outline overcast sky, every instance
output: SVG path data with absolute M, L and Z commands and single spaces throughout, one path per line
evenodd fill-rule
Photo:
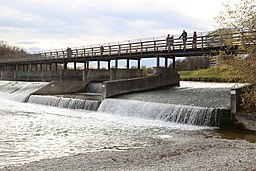
M 112 42 L 134 39 L 151 37 L 164 36 L 168 34 L 180 34 L 184 28 L 188 32 L 199 31 L 210 31 L 215 29 L 215 18 L 222 7 L 223 0 L 0 0 L 0 39 L 8 42 L 9 44 L 21 47 L 30 52 L 35 52 L 41 50 L 57 49 L 69 47 L 75 47 Z

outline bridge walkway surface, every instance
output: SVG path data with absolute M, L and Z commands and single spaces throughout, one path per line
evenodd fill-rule
M 13 65 L 45 64 L 47 63 L 51 64 L 56 63 L 65 64 L 69 62 L 79 62 L 88 63 L 91 61 L 107 61 L 124 59 L 131 60 L 139 60 L 142 58 L 151 58 L 162 57 L 174 59 L 177 57 L 202 56 L 205 55 L 216 55 L 221 49 L 225 49 L 227 46 L 227 42 L 231 39 L 234 46 L 232 50 L 236 52 L 236 47 L 240 44 L 241 38 L 241 33 L 236 33 L 225 35 L 220 36 L 213 32 L 203 32 L 197 34 L 196 41 L 193 38 L 192 34 L 188 34 L 187 40 L 180 39 L 178 35 L 174 35 L 174 37 L 169 39 L 165 36 L 156 37 L 130 40 L 121 42 L 107 43 L 96 45 L 87 46 L 75 48 L 62 49 L 58 50 L 51 50 L 32 54 L 22 53 L 17 54 L 5 55 L 1 56 L 0 61 L 0 66 Z M 85 68 L 86 67 L 90 66 L 85 64 Z

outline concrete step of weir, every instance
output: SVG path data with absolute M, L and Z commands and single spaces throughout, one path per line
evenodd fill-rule
M 102 94 L 90 93 L 91 94 L 83 93 L 77 93 L 75 94 L 68 94 L 56 95 L 54 95 L 58 97 L 69 98 L 77 99 L 86 100 L 92 100 L 101 102 L 102 100 Z

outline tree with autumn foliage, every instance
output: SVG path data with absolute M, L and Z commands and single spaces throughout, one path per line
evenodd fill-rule
M 18 53 L 24 53 L 26 52 L 22 49 L 18 47 L 9 45 L 8 43 L 4 41 L 0 41 L 0 56 L 2 55 L 6 55 Z
M 241 82 L 251 83 L 253 86 L 246 90 L 241 97 L 242 101 L 242 106 L 246 111 L 256 113 L 256 51 L 256 4 L 255 0 L 239 0 L 238 4 L 229 4 L 231 3 L 224 4 L 224 9 L 216 18 L 217 23 L 219 24 L 218 27 L 219 30 L 225 30 L 225 32 L 220 32 L 219 35 L 237 35 L 225 42 L 227 47 L 238 46 L 238 54 L 233 59 L 228 61 L 227 63 L 230 69 L 230 73 L 238 77 Z

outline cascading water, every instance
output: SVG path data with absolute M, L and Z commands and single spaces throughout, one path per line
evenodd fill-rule
M 29 82 L 5 81 L 0 81 L 0 92 L 1 96 L 5 96 L 7 99 L 16 101 L 21 102 L 26 102 L 31 93 L 32 93 L 48 84 L 49 83 L 43 82 Z
M 108 99 L 107 99 L 102 101 L 102 102 L 98 110 L 99 112 L 103 112 L 128 116 L 138 117 L 145 118 L 162 120 L 186 124 L 205 126 L 219 126 L 219 114 L 218 109 L 202 107 L 190 106 L 176 105 L 168 104 L 164 104 L 149 102 L 145 102 L 133 100 Z
M 99 103 L 98 101 L 91 100 L 87 100 L 68 98 L 58 97 L 52 96 L 30 95 L 34 92 L 48 84 L 49 83 L 43 82 L 30 82 L 10 81 L 0 81 L 0 95 L 5 97 L 10 100 L 21 102 L 26 102 L 52 106 L 65 108 L 76 109 L 81 109 L 92 110 L 96 111 L 98 109 Z
M 37 104 L 48 105 L 58 107 L 73 109 L 81 109 L 92 110 L 96 111 L 98 109 L 99 103 L 98 101 L 89 100 L 75 99 L 71 98 L 67 98 L 51 96 L 32 95 L 31 95 L 28 100 L 28 103 L 33 103 Z
M 21 102 L 26 102 L 47 105 L 64 108 L 92 110 L 96 111 L 122 115 L 129 116 L 162 120 L 186 124 L 208 126 L 219 126 L 220 110 L 215 107 L 202 107 L 183 105 L 167 104 L 151 102 L 145 102 L 133 100 L 111 99 L 107 99 L 103 100 L 99 108 L 99 101 L 68 98 L 63 97 L 34 95 L 29 95 L 32 93 L 46 85 L 48 83 L 28 82 L 0 81 L 0 94 L 8 98 L 9 99 Z M 90 83 L 87 88 L 88 93 L 96 94 L 101 92 L 102 83 Z

